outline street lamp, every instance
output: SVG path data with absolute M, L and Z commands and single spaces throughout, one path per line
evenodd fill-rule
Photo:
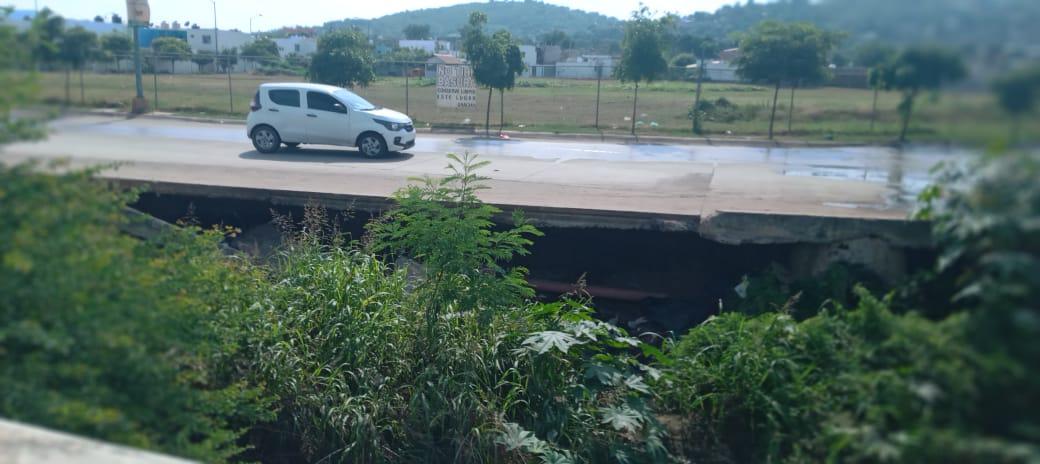
M 250 35 L 253 35 L 253 19 L 260 17 L 263 17 L 263 14 L 258 14 L 249 18 L 249 27 Z

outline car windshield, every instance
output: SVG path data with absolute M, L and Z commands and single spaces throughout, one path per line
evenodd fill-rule
M 376 106 L 359 96 L 347 90 L 338 90 L 333 92 L 333 95 L 350 108 L 351 110 L 364 111 L 376 109 Z

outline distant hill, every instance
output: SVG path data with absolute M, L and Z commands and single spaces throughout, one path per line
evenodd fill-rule
M 623 23 L 618 19 L 595 13 L 528 0 L 521 2 L 496 1 L 484 3 L 469 3 L 450 6 L 401 12 L 370 20 L 360 19 L 349 19 L 327 22 L 324 28 L 331 29 L 355 26 L 377 38 L 400 38 L 404 28 L 410 24 L 428 24 L 433 35 L 440 38 L 456 34 L 468 19 L 471 12 L 479 10 L 488 16 L 488 31 L 506 29 L 514 36 L 529 43 L 535 43 L 539 35 L 560 29 L 573 39 L 580 48 L 608 47 L 610 42 L 620 42 Z
M 812 22 L 824 28 L 848 33 L 846 47 L 867 41 L 876 40 L 902 45 L 910 44 L 933 43 L 956 48 L 970 54 L 991 54 L 994 50 L 1007 54 L 1019 54 L 1040 51 L 1040 3 L 1036 0 L 783 0 L 767 3 L 751 1 L 741 5 L 723 7 L 714 13 L 698 13 L 684 17 L 680 27 L 683 32 L 725 39 L 766 19 Z

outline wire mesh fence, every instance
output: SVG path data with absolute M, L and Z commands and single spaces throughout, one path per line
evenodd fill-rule
M 629 131 L 634 124 L 638 131 L 689 132 L 695 85 L 692 71 L 684 68 L 671 68 L 663 81 L 640 85 L 634 122 L 632 118 L 636 94 L 635 85 L 615 80 L 609 67 L 570 63 L 564 65 L 531 67 L 517 78 L 515 87 L 502 93 L 482 88 L 476 90 L 476 107 L 459 109 L 437 106 L 436 65 L 420 62 L 380 61 L 374 64 L 378 79 L 353 91 L 376 104 L 408 113 L 421 126 L 434 126 L 482 128 L 487 117 L 492 128 L 502 127 L 515 131 L 583 132 L 594 131 Z M 185 57 L 144 53 L 142 59 L 144 93 L 153 110 L 225 117 L 244 117 L 253 95 L 264 82 L 306 81 L 306 68 L 262 57 L 239 56 L 214 62 L 213 57 Z M 42 73 L 44 98 L 54 103 L 126 109 L 135 92 L 133 60 L 128 55 L 92 62 L 68 73 L 61 69 Z M 762 92 L 752 104 L 768 104 L 768 92 Z

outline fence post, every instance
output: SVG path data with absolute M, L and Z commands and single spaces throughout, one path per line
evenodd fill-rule
M 152 63 L 153 69 L 153 93 L 155 104 L 155 110 L 159 110 L 158 86 L 157 81 L 157 68 L 158 60 L 154 58 Z
M 410 114 L 409 95 L 409 77 L 410 71 L 408 62 L 406 63 L 404 68 L 405 86 L 405 100 L 406 114 Z
M 227 73 L 227 77 L 229 96 L 229 103 L 230 113 L 234 113 L 233 99 L 232 86 L 231 73 L 231 69 L 230 56 L 228 59 L 228 64 L 226 67 Z
M 597 79 L 597 89 L 595 111 L 595 128 L 599 131 L 599 124 L 600 102 L 601 83 L 602 77 L 602 65 L 596 65 Z

